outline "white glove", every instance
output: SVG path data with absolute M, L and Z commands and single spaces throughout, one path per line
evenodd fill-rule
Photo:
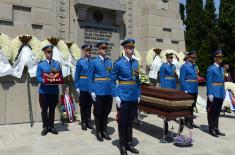
M 76 90 L 78 94 L 78 97 L 80 95 L 80 91 L 78 87 Z
M 185 93 L 188 93 L 186 90 Z
M 138 104 L 140 101 L 140 97 L 138 97 Z
M 213 103 L 214 96 L 212 95 L 208 95 L 208 97 L 211 103 L 212 101 Z
M 91 96 L 94 102 L 96 101 L 96 96 L 94 92 L 93 93 L 92 91 Z
M 113 99 L 118 108 L 121 108 L 121 99 L 117 96 L 118 97 L 114 97 Z

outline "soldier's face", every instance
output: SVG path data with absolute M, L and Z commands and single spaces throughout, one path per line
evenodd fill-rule
M 188 61 L 192 62 L 190 63 L 195 63 L 197 59 L 197 55 L 196 54 L 192 54 L 188 56 Z
M 214 57 L 214 61 L 219 64 L 221 64 L 223 61 L 223 56 L 222 55 L 220 56 L 216 56 Z
M 173 56 L 168 56 L 167 58 L 167 62 L 172 63 L 173 61 Z
M 44 51 L 44 56 L 45 54 L 46 59 L 52 59 L 53 53 L 52 54 L 52 50 L 53 49 L 49 48 Z
M 103 56 L 106 56 L 107 54 L 107 47 L 100 47 L 99 50 L 99 54 Z
M 84 49 L 84 53 L 85 57 L 90 57 L 91 55 L 91 51 L 93 50 L 89 49 Z
M 124 49 L 126 55 L 130 56 L 134 54 L 134 46 L 125 46 Z

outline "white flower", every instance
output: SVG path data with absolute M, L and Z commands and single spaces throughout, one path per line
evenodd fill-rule
M 10 42 L 11 42 L 9 37 L 6 35 L 2 33 L 0 33 L 0 47 L 1 47 L 4 54 L 10 62 L 13 58 L 12 57 L 12 52 L 10 48 Z
M 37 60 L 42 60 L 43 56 L 43 53 L 41 52 L 40 39 L 39 41 L 36 37 L 32 36 L 32 38 L 28 43 L 28 44 L 32 49 L 32 53 L 33 51 L 36 56 Z M 12 57 L 12 62 L 15 62 L 15 60 L 18 54 L 19 49 L 21 48 L 23 44 L 19 38 L 21 36 L 18 36 L 14 38 L 11 42 L 10 47 L 11 45 Z M 26 35 L 24 36 L 28 36 L 30 35 Z
M 16 37 L 12 40 L 10 45 L 11 47 L 12 54 L 12 58 L 11 62 L 13 62 L 13 63 L 17 60 L 15 60 L 18 54 L 18 51 L 22 45 L 22 43 L 19 38 L 19 36 Z
M 230 90 L 234 93 L 232 94 L 235 94 L 235 84 L 232 82 L 225 82 L 225 88 L 226 90 Z
M 41 44 L 40 40 L 33 36 L 31 40 L 30 40 L 28 44 L 32 49 L 33 52 L 35 53 L 37 60 L 42 60 L 44 55 L 42 51 L 41 52 L 41 47 L 40 42 Z
M 57 47 L 62 54 L 65 59 L 67 60 L 69 56 L 69 50 L 66 43 L 62 40 L 59 40 L 58 45 L 57 43 Z
M 78 48 L 78 44 L 77 46 L 74 42 L 69 49 L 74 58 L 77 60 L 81 57 L 81 51 L 79 47 Z

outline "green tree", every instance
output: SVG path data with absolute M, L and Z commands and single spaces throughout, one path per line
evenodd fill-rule
M 201 33 L 202 31 L 200 38 L 201 36 L 201 45 L 198 52 L 198 61 L 199 59 L 198 65 L 202 76 L 205 76 L 206 72 L 206 71 L 208 67 L 212 61 L 211 56 L 212 51 L 216 50 L 218 47 L 218 31 L 217 20 L 217 16 L 215 13 L 216 9 L 215 7 L 214 0 L 207 0 L 204 8 L 203 13 L 201 17 Z
M 180 11 L 181 19 L 183 22 L 184 24 L 185 18 L 185 7 L 183 3 L 180 3 Z
M 186 45 L 186 49 L 189 51 L 194 50 L 198 51 L 200 49 L 201 43 L 201 35 L 202 31 L 201 22 L 201 18 L 203 10 L 203 1 L 201 0 L 186 0 L 186 15 L 187 15 L 185 20 L 186 30 L 185 37 Z
M 231 64 L 234 69 L 235 65 L 235 0 L 221 0 L 221 2 L 219 12 L 218 26 L 219 28 L 219 48 L 221 48 L 224 52 L 225 56 L 225 60 Z

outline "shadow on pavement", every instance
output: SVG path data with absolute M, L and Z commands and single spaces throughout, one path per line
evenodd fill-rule
M 68 126 L 68 124 L 66 123 L 61 124 L 63 123 L 55 123 L 55 125 L 54 125 L 56 129 L 60 132 L 69 131 Z
M 117 140 L 113 140 L 112 143 L 113 146 L 119 147 L 119 139 L 115 139 Z M 134 137 L 133 140 L 133 146 L 137 146 L 139 144 L 139 140 L 138 139 Z

